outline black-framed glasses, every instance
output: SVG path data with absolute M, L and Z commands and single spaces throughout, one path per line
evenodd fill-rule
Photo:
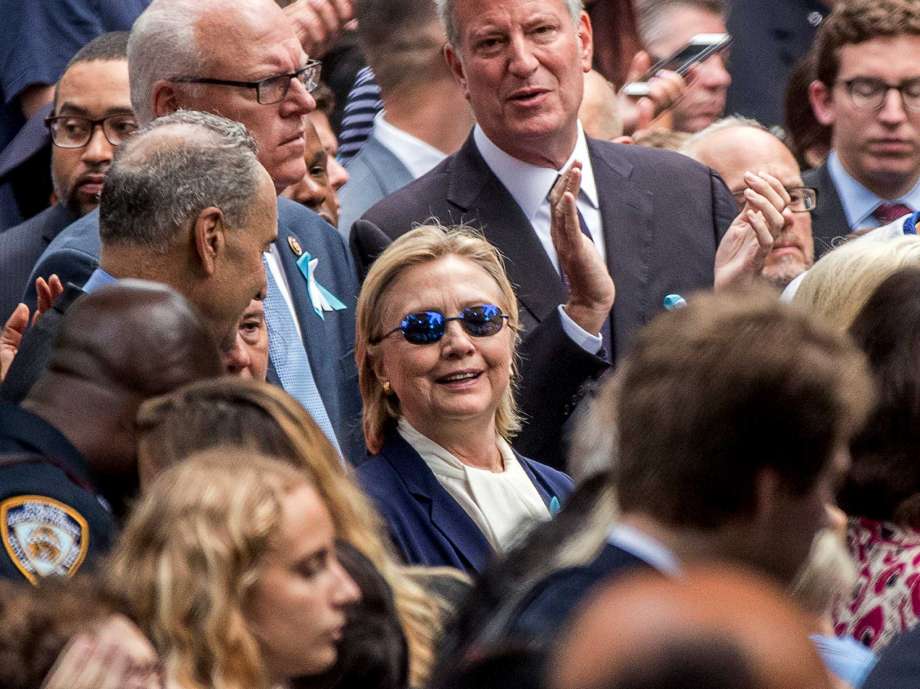
M 195 77 L 177 77 L 172 79 L 173 82 L 182 83 L 205 84 L 255 89 L 258 103 L 267 105 L 281 102 L 286 96 L 289 90 L 291 81 L 295 79 L 301 82 L 307 91 L 312 93 L 318 86 L 321 67 L 321 62 L 317 60 L 309 60 L 305 66 L 295 72 L 277 75 L 255 82 L 251 82 Z
M 96 119 L 73 115 L 66 115 L 50 116 L 45 119 L 45 123 L 50 132 L 53 144 L 61 148 L 70 149 L 82 148 L 89 143 L 97 126 L 101 126 L 106 139 L 111 145 L 116 146 L 120 145 L 138 130 L 138 125 L 133 114 L 123 113 Z
M 788 208 L 794 212 L 809 212 L 815 209 L 817 205 L 818 192 L 817 189 L 806 187 L 785 188 L 790 197 L 790 201 Z M 743 207 L 746 201 L 744 194 L 744 189 L 732 193 L 740 210 Z
M 397 327 L 371 342 L 376 344 L 394 333 L 401 331 L 407 341 L 413 344 L 421 345 L 438 342 L 444 335 L 448 321 L 458 321 L 466 333 L 475 337 L 485 337 L 497 334 L 502 328 L 509 316 L 503 313 L 499 307 L 493 304 L 483 304 L 463 309 L 457 316 L 447 317 L 439 311 L 426 311 L 407 314 Z
M 857 77 L 841 81 L 854 107 L 864 110 L 879 110 L 883 108 L 888 92 L 893 89 L 899 92 L 905 108 L 912 111 L 920 111 L 920 78 L 915 78 L 896 84 L 891 84 L 879 79 L 864 77 Z

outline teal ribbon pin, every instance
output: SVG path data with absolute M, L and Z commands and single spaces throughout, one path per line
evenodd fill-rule
M 320 259 L 314 257 L 308 252 L 304 252 L 297 261 L 297 266 L 307 281 L 308 295 L 315 313 L 324 321 L 324 312 L 345 310 L 347 306 L 317 281 L 314 273 Z

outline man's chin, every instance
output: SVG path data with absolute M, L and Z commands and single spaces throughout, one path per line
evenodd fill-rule
M 767 283 L 782 291 L 793 280 L 805 271 L 807 268 L 804 262 L 792 256 L 783 256 L 779 261 L 765 266 L 762 272 L 762 277 Z

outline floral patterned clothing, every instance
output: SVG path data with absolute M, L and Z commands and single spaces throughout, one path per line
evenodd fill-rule
M 889 522 L 879 522 L 862 518 L 850 518 L 847 528 L 847 541 L 849 552 L 857 564 L 858 579 L 848 601 L 845 596 L 836 602 L 832 613 L 835 635 L 840 636 L 851 636 L 877 653 L 897 635 L 914 627 L 920 619 L 920 532 L 898 526 Z

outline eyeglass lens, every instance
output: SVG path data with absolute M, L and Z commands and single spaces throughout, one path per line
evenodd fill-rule
M 281 75 L 266 79 L 258 83 L 257 90 L 257 98 L 260 104 L 273 104 L 281 101 L 286 97 L 293 77 L 299 80 L 308 92 L 313 92 L 318 84 L 318 73 L 320 68 L 320 64 L 309 64 L 293 76 L 289 75 Z
M 890 85 L 881 80 L 869 78 L 855 78 L 844 82 L 851 100 L 856 107 L 866 109 L 882 109 L 889 90 L 893 88 L 899 91 L 905 107 L 911 110 L 920 110 L 920 79 L 915 79 L 896 85 Z
M 425 344 L 439 341 L 444 335 L 447 322 L 454 320 L 459 321 L 465 332 L 474 337 L 484 337 L 493 335 L 500 331 L 503 326 L 505 317 L 500 308 L 490 304 L 465 308 L 458 316 L 449 318 L 436 311 L 429 311 L 408 314 L 401 323 L 399 328 L 403 333 L 406 340 L 414 344 Z
M 60 147 L 67 148 L 81 148 L 90 142 L 96 125 L 101 124 L 105 138 L 111 145 L 116 146 L 121 144 L 137 130 L 138 126 L 133 115 L 121 114 L 97 120 L 76 116 L 59 116 L 49 120 L 53 142 Z

